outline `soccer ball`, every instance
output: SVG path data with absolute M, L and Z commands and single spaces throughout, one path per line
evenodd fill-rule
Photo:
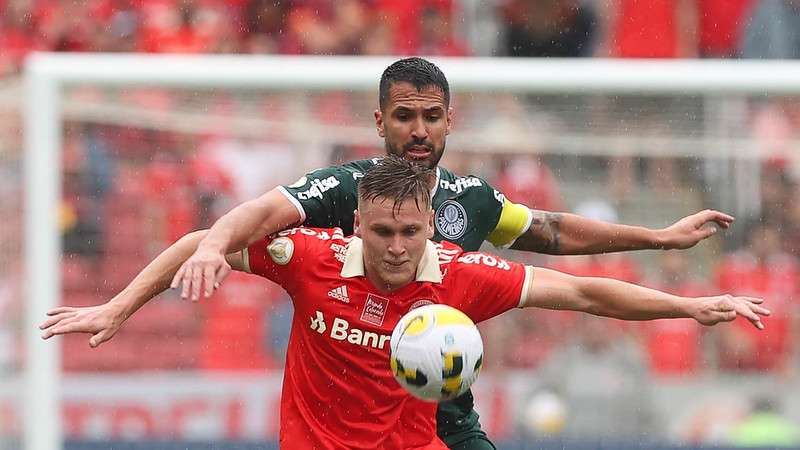
M 457 309 L 446 305 L 433 304 L 420 307 L 410 311 L 402 317 L 394 329 L 390 340 L 390 366 L 396 380 L 415 397 L 428 401 L 451 400 L 466 392 L 476 379 L 482 365 L 483 353 L 483 344 L 478 329 L 468 316 Z

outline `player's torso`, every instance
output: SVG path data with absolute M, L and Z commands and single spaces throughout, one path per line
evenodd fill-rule
M 365 365 L 358 370 L 374 370 L 384 376 L 388 366 L 389 342 L 392 331 L 402 316 L 412 309 L 428 304 L 449 302 L 445 292 L 451 278 L 445 277 L 444 283 L 414 282 L 392 293 L 383 293 L 377 289 L 363 276 L 345 278 L 341 275 L 348 244 L 352 238 L 343 238 L 341 234 L 315 229 L 299 228 L 283 233 L 316 233 L 321 244 L 328 248 L 321 257 L 309 263 L 314 265 L 314 269 L 303 278 L 303 282 L 292 295 L 301 300 L 296 302 L 295 316 L 317 348 L 325 349 L 331 358 L 344 352 Z M 450 262 L 462 252 L 456 246 L 438 244 L 440 263 Z
M 476 251 L 496 225 L 503 202 L 502 195 L 496 191 L 483 180 L 472 176 L 461 177 L 440 166 L 436 171 L 436 185 L 433 192 L 432 205 L 435 212 L 435 233 L 433 240 L 438 242 L 444 240 L 457 244 L 466 251 Z M 301 197 L 316 196 L 321 199 L 328 190 L 336 189 L 340 190 L 336 204 L 332 205 L 323 217 L 308 217 L 305 224 L 314 227 L 341 227 L 345 235 L 350 235 L 353 231 L 354 211 L 357 207 L 357 185 L 364 172 L 377 163 L 379 158 L 352 162 L 335 168 L 336 172 L 332 171 L 321 176 L 321 180 L 310 183 L 306 190 L 296 194 Z
M 461 247 L 466 251 L 476 251 L 496 225 L 499 214 L 499 210 L 503 203 L 501 195 L 488 186 L 485 181 L 477 177 L 458 177 L 446 169 L 439 167 L 437 171 L 437 185 L 434 192 L 433 201 L 435 233 L 434 240 L 438 242 L 444 240 L 454 243 Z
M 442 285 L 433 283 L 415 283 L 390 294 L 380 293 L 364 277 L 342 278 L 341 273 L 348 241 L 338 236 L 333 238 L 331 233 L 308 229 L 297 229 L 292 232 L 318 233 L 320 244 L 329 249 L 311 263 L 315 266 L 292 295 L 296 298 L 295 307 L 290 355 L 304 355 L 287 362 L 287 376 L 294 389 L 314 388 L 302 396 L 304 404 L 299 407 L 307 415 L 325 416 L 328 427 L 332 423 L 344 429 L 355 430 L 348 433 L 352 448 L 361 448 L 358 444 L 379 438 L 388 440 L 380 448 L 392 448 L 396 445 L 420 445 L 435 434 L 434 404 L 422 402 L 410 397 L 394 379 L 389 368 L 390 337 L 394 327 L 407 311 L 425 304 L 445 302 Z M 371 424 L 366 428 L 359 424 Z M 454 256 L 459 251 L 451 250 Z

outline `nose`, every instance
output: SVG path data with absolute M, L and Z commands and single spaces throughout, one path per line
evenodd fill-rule
M 418 117 L 414 122 L 413 127 L 411 133 L 412 137 L 416 140 L 423 140 L 427 139 L 428 135 L 427 129 L 425 125 L 423 117 Z
M 389 242 L 388 251 L 391 256 L 396 257 L 402 256 L 406 251 L 404 243 L 402 237 L 398 235 L 394 235 Z

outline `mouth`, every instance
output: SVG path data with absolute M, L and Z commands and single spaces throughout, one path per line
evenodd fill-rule
M 409 159 L 416 160 L 420 160 L 428 158 L 432 153 L 431 148 L 423 145 L 416 145 L 407 149 L 406 154 Z
M 398 269 L 403 267 L 409 261 L 402 261 L 398 262 L 392 261 L 384 261 L 385 265 L 391 270 L 392 269 Z

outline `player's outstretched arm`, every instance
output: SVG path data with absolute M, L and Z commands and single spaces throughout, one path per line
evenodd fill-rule
M 224 257 L 228 253 L 240 251 L 252 242 L 301 222 L 301 215 L 294 205 L 276 188 L 258 198 L 241 204 L 223 216 L 213 225 L 196 250 L 177 271 L 170 285 L 174 288 L 181 287 L 181 296 L 197 301 L 202 295 L 208 298 L 230 272 L 231 268 Z
M 550 254 L 592 254 L 645 249 L 686 249 L 715 234 L 718 228 L 728 229 L 734 220 L 732 216 L 713 210 L 704 210 L 683 218 L 666 228 L 656 230 L 643 227 L 615 224 L 591 219 L 578 215 L 566 213 L 555 213 L 533 210 L 533 216 L 529 229 L 515 241 L 511 248 Z
M 52 309 L 47 313 L 48 317 L 40 326 L 43 331 L 42 338 L 47 339 L 53 336 L 71 333 L 88 333 L 92 335 L 89 341 L 91 347 L 95 347 L 112 338 L 124 322 L 148 301 L 168 288 L 173 277 L 181 265 L 197 248 L 200 242 L 207 235 L 207 229 L 187 234 L 163 252 L 142 270 L 123 290 L 107 303 L 90 307 L 73 307 L 65 306 Z
M 549 309 L 581 311 L 596 315 L 628 320 L 647 320 L 665 318 L 692 318 L 704 325 L 714 325 L 720 322 L 731 322 L 738 316 L 743 316 L 759 329 L 764 329 L 760 317 L 769 315 L 770 311 L 760 306 L 762 299 L 727 295 L 693 298 L 681 297 L 613 279 L 589 277 L 576 277 L 552 270 L 536 267 L 523 303 L 523 307 L 537 307 Z

